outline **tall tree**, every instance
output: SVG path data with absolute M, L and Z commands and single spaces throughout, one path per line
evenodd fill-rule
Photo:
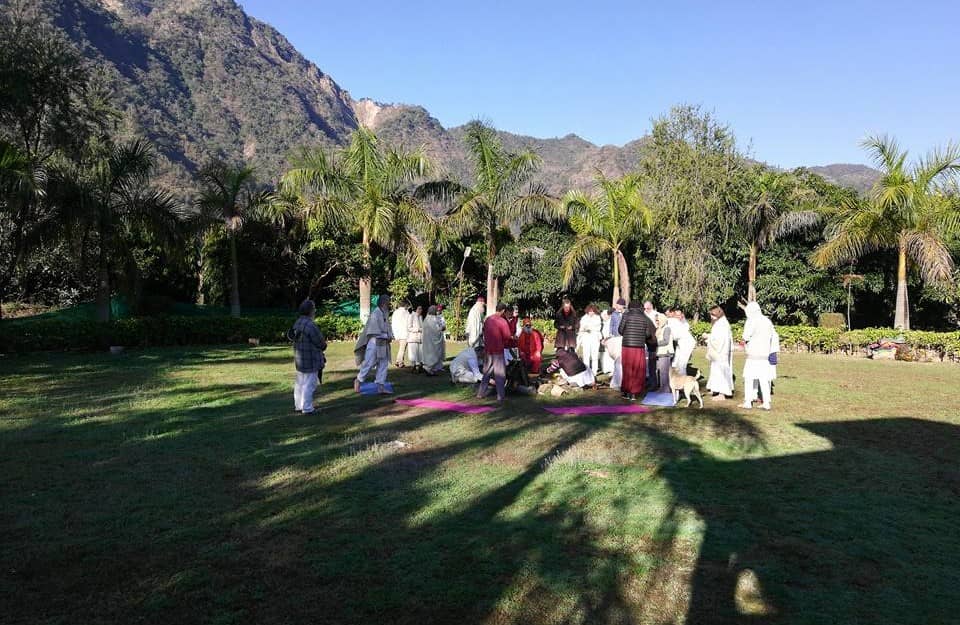
M 602 254 L 610 254 L 612 262 L 612 303 L 622 296 L 621 287 L 621 261 L 624 247 L 631 242 L 651 232 L 654 222 L 654 214 L 642 197 L 642 179 L 635 174 L 612 180 L 598 173 L 595 182 L 598 193 L 592 196 L 576 190 L 568 192 L 563 202 L 570 226 L 577 236 L 577 240 L 565 256 L 563 262 L 563 281 L 565 289 L 569 286 L 576 272 Z
M 231 277 L 230 298 L 231 315 L 239 318 L 241 311 L 239 288 L 239 265 L 237 247 L 237 234 L 241 227 L 246 216 L 266 203 L 267 193 L 257 187 L 253 168 L 242 165 L 232 165 L 218 160 L 210 163 L 200 171 L 199 175 L 202 191 L 196 201 L 197 213 L 196 218 L 204 233 L 215 227 L 223 227 L 227 234 L 230 246 L 230 273 Z M 198 292 L 202 294 L 203 286 L 203 258 L 200 262 L 199 288 Z
M 51 173 L 49 200 L 56 207 L 58 216 L 64 223 L 72 223 L 95 234 L 97 242 L 97 281 L 96 314 L 98 320 L 109 321 L 111 314 L 112 274 L 122 263 L 132 267 L 130 241 L 136 235 L 147 237 L 168 248 L 177 243 L 180 232 L 180 205 L 167 191 L 150 187 L 149 180 L 156 164 L 156 154 L 148 142 L 138 139 L 115 145 L 103 137 L 91 139 L 80 161 L 62 161 Z
M 430 164 L 422 150 L 408 152 L 381 145 L 373 131 L 362 126 L 352 134 L 350 145 L 337 153 L 329 154 L 320 149 L 305 152 L 296 159 L 295 166 L 283 176 L 281 183 L 281 197 L 293 198 L 304 213 L 311 227 L 319 232 L 344 231 L 359 235 L 363 256 L 363 268 L 359 282 L 361 320 L 365 321 L 370 314 L 372 275 L 372 254 L 374 246 L 403 256 L 414 273 L 427 277 L 430 273 L 428 242 L 436 233 L 433 220 L 417 199 L 417 182 L 430 172 Z
M 494 129 L 483 122 L 473 121 L 468 124 L 465 135 L 465 141 L 474 169 L 474 183 L 472 187 L 459 189 L 454 198 L 454 206 L 445 217 L 445 225 L 457 236 L 479 235 L 483 238 L 487 252 L 487 286 L 486 302 L 488 315 L 495 311 L 499 294 L 498 280 L 493 267 L 499 243 L 524 226 L 540 219 L 556 220 L 561 217 L 560 203 L 538 186 L 526 186 L 541 161 L 531 150 L 512 154 L 504 149 Z
M 828 231 L 828 240 L 813 253 L 813 263 L 822 267 L 836 265 L 857 259 L 874 250 L 893 249 L 897 251 L 897 291 L 893 327 L 909 330 L 910 324 L 907 280 L 909 264 L 915 265 L 924 281 L 933 284 L 947 284 L 953 281 L 954 263 L 948 246 L 951 240 L 960 234 L 960 210 L 955 196 L 945 191 L 945 185 L 953 180 L 960 165 L 960 146 L 950 145 L 943 149 L 935 149 L 926 157 L 911 165 L 907 164 L 908 153 L 889 136 L 867 138 L 862 144 L 884 174 L 865 201 L 848 202 L 836 213 Z
M 817 210 L 817 197 L 814 191 L 803 185 L 797 177 L 790 173 L 774 171 L 759 165 L 749 172 L 744 204 L 738 221 L 749 250 L 748 273 L 748 301 L 756 301 L 757 258 L 760 252 L 781 237 L 812 227 L 820 223 L 821 215 Z

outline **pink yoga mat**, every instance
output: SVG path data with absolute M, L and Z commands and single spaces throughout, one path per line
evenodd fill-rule
M 639 413 L 643 413 L 650 412 L 650 409 L 641 405 L 632 404 L 626 405 L 604 405 L 582 406 L 574 406 L 550 408 L 544 408 L 551 413 L 561 415 L 581 415 L 604 414 Z
M 417 407 L 459 412 L 469 414 L 480 414 L 492 411 L 494 407 L 488 406 L 479 406 L 463 403 L 439 400 L 423 399 L 396 399 L 396 403 L 413 406 Z

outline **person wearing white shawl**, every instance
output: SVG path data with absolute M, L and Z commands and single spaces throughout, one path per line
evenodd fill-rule
M 741 407 L 748 409 L 752 407 L 752 402 L 757 399 L 759 392 L 763 402 L 761 407 L 766 410 L 771 410 L 771 384 L 774 374 L 774 369 L 770 362 L 770 357 L 773 347 L 775 330 L 771 321 L 766 316 L 762 314 L 760 306 L 755 302 L 749 302 L 745 308 L 746 318 L 743 333 L 745 344 L 746 359 L 744 364 L 743 375 L 745 385 L 744 402 Z
M 423 367 L 428 375 L 435 375 L 442 370 L 445 357 L 445 348 L 442 322 L 437 314 L 437 307 L 432 305 L 428 309 L 426 317 L 423 322 L 422 347 L 422 353 Z
M 407 341 L 408 357 L 415 373 L 423 371 L 422 343 L 423 341 L 423 325 L 422 306 L 418 306 L 411 312 L 407 326 Z
M 402 303 L 393 313 L 391 319 L 391 325 L 394 338 L 399 342 L 398 350 L 395 365 L 399 368 L 403 368 L 405 364 L 407 336 L 407 324 L 410 316 L 410 312 L 405 304 Z
M 582 349 L 583 359 L 585 363 L 593 372 L 594 376 L 599 373 L 599 353 L 601 341 L 602 327 L 602 319 L 597 313 L 597 307 L 591 304 L 587 306 L 586 313 L 580 320 L 578 336 L 578 344 Z
M 696 345 L 696 341 L 690 330 L 689 324 L 686 320 L 682 311 L 676 310 L 673 316 L 669 318 L 668 323 L 671 330 L 671 334 L 673 339 L 677 345 L 671 366 L 682 375 L 686 375 L 687 367 L 694 349 Z
M 486 308 L 485 297 L 481 295 L 477 297 L 476 302 L 469 311 L 465 329 L 468 346 L 472 347 L 476 347 L 482 344 L 483 330 L 483 324 L 486 317 L 485 312 Z
M 391 358 L 390 344 L 393 339 L 391 324 L 388 320 L 388 315 L 390 304 L 390 297 L 387 293 L 379 296 L 377 308 L 373 310 L 354 346 L 355 359 L 360 368 L 359 372 L 354 381 L 354 390 L 360 393 L 360 387 L 372 369 L 376 368 L 375 380 L 380 394 L 391 394 L 386 388 L 387 369 Z
M 450 365 L 451 382 L 456 383 L 473 384 L 481 381 L 482 375 L 479 366 L 480 360 L 483 354 L 482 348 L 475 348 L 467 346 L 454 358 Z
M 713 399 L 719 401 L 728 399 L 734 395 L 733 364 L 733 341 L 731 328 L 722 307 L 716 306 L 710 309 L 710 314 L 712 325 L 707 341 L 707 358 L 710 363 L 710 372 L 706 388 L 713 393 Z

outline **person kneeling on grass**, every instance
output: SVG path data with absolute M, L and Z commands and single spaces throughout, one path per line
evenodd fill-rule
M 482 379 L 482 375 L 479 364 L 484 354 L 483 348 L 478 346 L 476 348 L 468 346 L 459 353 L 453 360 L 450 365 L 451 382 L 455 383 L 474 384 L 478 382 Z
M 595 377 L 593 371 L 579 358 L 575 352 L 566 350 L 557 350 L 554 361 L 549 366 L 546 371 L 548 375 L 559 371 L 563 379 L 568 383 L 582 388 L 595 386 Z
M 307 415 L 314 412 L 313 400 L 315 392 L 320 382 L 325 361 L 326 340 L 314 320 L 316 309 L 313 300 L 307 299 L 299 307 L 300 316 L 288 332 L 288 338 L 293 341 L 295 367 L 297 372 L 294 388 L 295 410 Z

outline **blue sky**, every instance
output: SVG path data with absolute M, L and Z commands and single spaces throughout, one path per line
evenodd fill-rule
M 811 0 L 804 2 L 726 0 L 638 2 L 499 1 L 471 2 L 316 2 L 285 0 L 239 0 L 249 14 L 272 25 L 354 97 L 422 105 L 447 128 L 480 116 L 511 132 L 549 138 L 574 133 L 594 143 L 619 145 L 648 133 L 653 119 L 677 103 L 699 103 L 732 127 L 741 145 L 757 158 L 784 167 L 867 161 L 858 143 L 868 134 L 889 133 L 917 155 L 960 136 L 960 67 L 957 63 L 960 2 Z

